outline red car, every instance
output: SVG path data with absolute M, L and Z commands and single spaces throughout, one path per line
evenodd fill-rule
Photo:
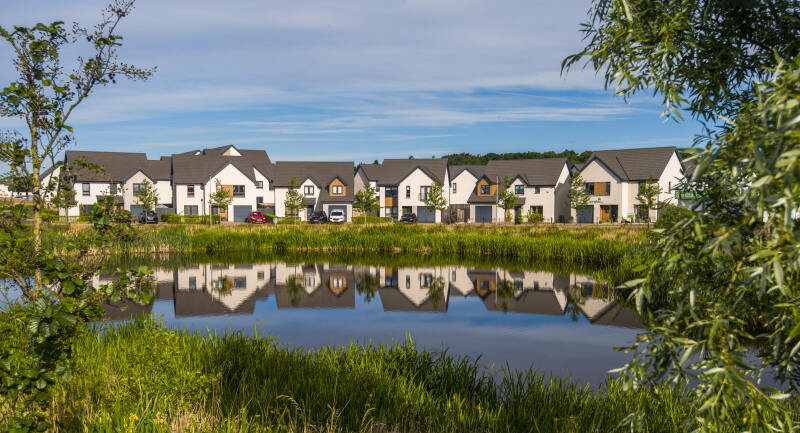
M 248 222 L 246 223 L 263 224 L 267 222 L 267 221 L 266 217 L 259 211 L 251 211 L 244 222 Z

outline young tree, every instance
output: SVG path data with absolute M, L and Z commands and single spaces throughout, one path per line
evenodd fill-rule
M 74 182 L 75 176 L 63 166 L 59 174 L 54 181 L 51 203 L 58 209 L 63 209 L 68 224 L 69 220 L 68 210 L 77 204 L 76 197 L 76 193 L 74 189 Z
M 304 198 L 299 192 L 299 180 L 295 177 L 290 178 L 290 187 L 286 195 L 284 202 L 287 214 L 296 220 L 298 219 L 299 212 L 304 204 Z
M 428 193 L 422 200 L 429 209 L 442 212 L 447 208 L 448 204 L 443 192 L 443 185 L 438 178 L 434 177 L 434 180 Z
M 582 209 L 589 205 L 591 197 L 590 193 L 586 189 L 585 184 L 580 174 L 578 174 L 569 179 L 568 204 L 570 208 L 575 210 L 576 214 Z
M 139 205 L 143 207 L 144 212 L 153 212 L 158 203 L 158 196 L 154 185 L 146 179 L 142 183 L 140 188 L 134 195 Z
M 209 205 L 218 209 L 219 210 L 226 211 L 232 202 L 233 198 L 232 193 L 228 190 L 222 187 L 221 183 L 218 178 L 215 182 L 215 191 L 209 195 Z M 209 224 L 213 224 L 213 215 L 209 215 Z
M 510 181 L 508 177 L 505 177 L 503 181 L 501 190 L 498 193 L 498 204 L 504 211 L 505 221 L 508 222 L 512 219 L 511 216 L 512 216 L 511 212 L 516 206 L 517 198 L 515 194 L 510 190 Z
M 651 209 L 652 210 L 658 209 L 659 205 L 659 196 L 662 192 L 660 187 L 656 181 L 650 176 L 645 182 L 639 185 L 638 193 L 636 197 L 643 209 L 645 209 L 647 213 L 646 220 L 649 228 L 651 220 L 649 214 Z
M 371 183 L 367 182 L 364 187 L 364 188 L 357 192 L 355 196 L 355 202 L 354 206 L 356 210 L 363 212 L 364 216 L 364 224 L 367 220 L 367 212 L 371 210 L 380 208 L 380 202 L 379 197 Z
M 647 319 L 648 329 L 629 349 L 633 359 L 619 371 L 628 389 L 644 387 L 656 379 L 691 386 L 686 402 L 699 410 L 684 424 L 687 431 L 720 431 L 727 427 L 740 431 L 797 431 L 797 393 L 788 392 L 788 379 L 798 371 L 800 300 L 798 278 L 800 274 L 800 222 L 795 216 L 800 203 L 800 139 L 800 104 L 800 59 L 799 55 L 800 11 L 796 1 L 699 1 L 597 0 L 583 29 L 588 43 L 583 51 L 564 60 L 565 69 L 584 58 L 625 98 L 653 89 L 664 98 L 665 114 L 678 118 L 686 112 L 698 120 L 725 120 L 707 125 L 709 135 L 696 141 L 705 150 L 696 152 L 697 168 L 681 188 L 699 195 L 690 212 L 676 218 L 660 232 L 654 263 L 647 263 L 644 279 L 631 282 L 633 303 Z M 767 372 L 776 380 L 778 390 L 767 386 L 759 379 Z M 629 418 L 635 430 L 640 419 L 636 412 Z
M 116 0 L 104 12 L 101 22 L 89 31 L 76 25 L 68 32 L 61 21 L 57 21 L 47 25 L 40 23 L 32 27 L 16 26 L 10 31 L 0 26 L 0 37 L 8 43 L 14 55 L 12 63 L 19 77 L 0 92 L 0 116 L 19 119 L 27 126 L 27 132 L 11 131 L 0 136 L 0 160 L 8 164 L 13 177 L 28 179 L 33 197 L 33 254 L 40 252 L 42 212 L 45 205 L 40 177 L 42 165 L 47 161 L 55 165 L 55 156 L 73 141 L 72 129 L 68 124 L 75 109 L 99 86 L 110 84 L 123 77 L 135 80 L 146 80 L 152 73 L 153 69 L 141 69 L 119 61 L 117 52 L 122 38 L 117 32 L 117 26 L 133 9 L 133 0 Z M 60 55 L 63 50 L 80 41 L 87 41 L 92 53 L 65 63 L 77 65 L 68 73 Z M 38 272 L 34 282 L 37 288 L 42 287 Z

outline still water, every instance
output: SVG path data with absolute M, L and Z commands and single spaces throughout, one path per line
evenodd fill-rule
M 271 262 L 233 265 L 205 264 L 155 269 L 153 275 L 155 299 L 150 305 L 118 304 L 106 307 L 109 319 L 116 320 L 143 313 L 159 316 L 169 325 L 204 332 L 222 332 L 229 329 L 253 332 L 255 328 L 278 337 L 281 342 L 309 348 L 327 345 L 347 345 L 352 341 L 382 343 L 410 338 L 427 350 L 477 357 L 488 370 L 496 372 L 506 365 L 515 370 L 530 367 L 596 384 L 604 380 L 608 371 L 627 362 L 627 356 L 613 349 L 632 342 L 643 327 L 635 314 L 614 299 L 613 293 L 603 284 L 586 275 L 570 275 L 541 271 L 514 271 L 497 268 L 479 268 L 454 266 L 410 267 L 384 267 L 327 263 L 299 264 Z M 108 282 L 114 276 L 99 274 L 94 283 Z

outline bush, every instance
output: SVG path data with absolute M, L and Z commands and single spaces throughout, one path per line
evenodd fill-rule
M 367 216 L 366 221 L 367 225 L 368 224 L 391 223 L 393 221 L 392 217 Z M 359 216 L 353 218 L 352 222 L 356 224 L 364 224 L 364 216 Z
M 165 213 L 160 216 L 161 222 L 171 224 L 209 224 L 209 217 L 215 225 L 221 221 L 219 215 L 181 215 L 169 213 Z
M 289 217 L 285 217 L 279 218 L 277 224 L 294 224 L 303 222 L 299 216 L 291 216 Z
M 540 212 L 535 212 L 531 209 L 528 214 L 527 218 L 529 223 L 534 224 L 542 223 L 543 221 L 543 216 Z

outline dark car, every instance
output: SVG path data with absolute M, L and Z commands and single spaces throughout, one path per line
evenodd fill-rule
M 405 223 L 415 223 L 417 222 L 417 218 L 416 214 L 412 213 L 407 213 L 403 215 L 402 216 L 399 221 Z
M 261 211 L 251 211 L 245 220 L 246 223 L 263 224 L 267 222 L 267 218 L 263 215 Z
M 310 216 L 309 221 L 311 223 L 326 223 L 328 222 L 328 218 L 325 212 L 323 211 L 316 211 Z
M 157 224 L 159 221 L 158 216 L 155 212 L 149 211 L 151 212 L 143 212 L 139 217 L 138 222 L 142 224 Z

